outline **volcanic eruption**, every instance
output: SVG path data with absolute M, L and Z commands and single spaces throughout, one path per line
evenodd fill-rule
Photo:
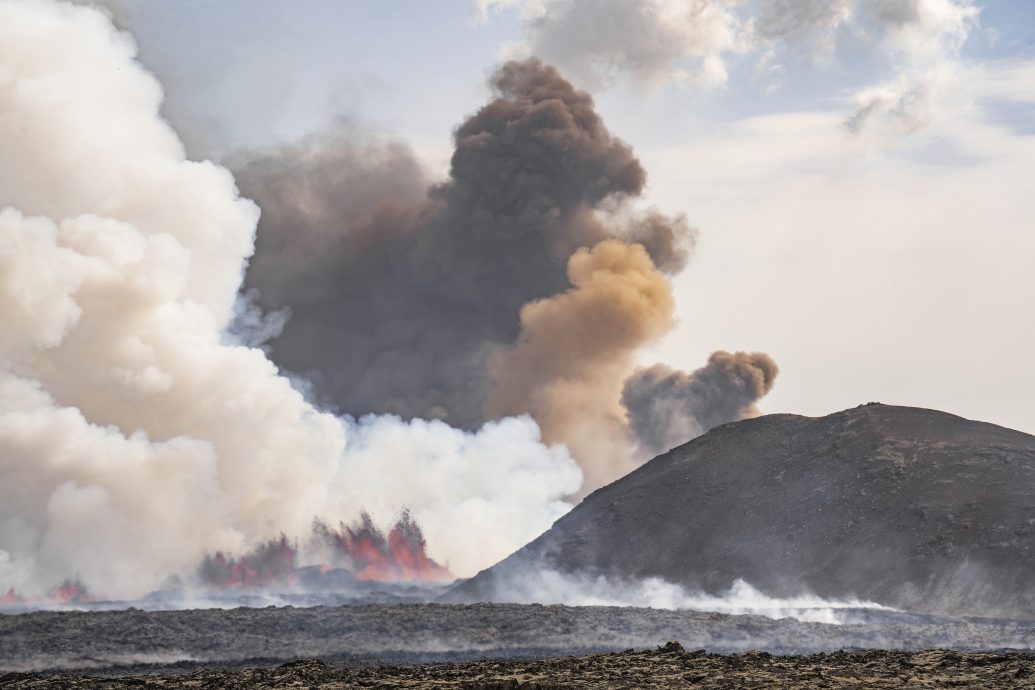
M 315 565 L 322 573 L 339 567 L 362 581 L 389 582 L 447 582 L 454 579 L 447 569 L 427 556 L 424 536 L 407 511 L 386 535 L 377 528 L 369 514 L 363 513 L 354 525 L 346 526 L 343 522 L 336 531 L 320 521 L 315 523 L 309 541 L 303 546 L 290 542 L 284 535 L 258 546 L 250 552 L 238 558 L 229 557 L 221 552 L 206 556 L 198 572 L 199 580 L 206 586 L 219 589 L 236 588 L 266 588 L 298 585 L 300 578 L 299 572 L 303 560 L 319 559 Z
M 448 178 L 431 186 L 415 157 L 400 142 L 359 140 L 354 128 L 345 124 L 291 146 L 239 156 L 232 165 L 243 191 L 263 208 L 255 253 L 244 279 L 259 305 L 269 313 L 291 315 L 268 344 L 273 361 L 310 379 L 320 400 L 353 416 L 374 412 L 439 418 L 466 429 L 509 415 L 532 415 L 548 443 L 565 443 L 585 473 L 584 492 L 608 483 L 651 456 L 639 447 L 622 400 L 623 383 L 634 373 L 640 352 L 667 332 L 675 321 L 670 279 L 687 265 L 697 234 L 685 217 L 635 205 L 646 184 L 646 173 L 630 147 L 606 128 L 589 93 L 578 90 L 554 68 L 534 59 L 507 62 L 491 76 L 492 100 L 457 126 Z M 707 402 L 695 403 L 696 388 L 686 392 L 686 417 L 701 417 L 672 434 L 677 444 L 718 423 L 751 416 L 754 402 L 771 388 L 776 369 L 771 363 L 768 386 L 744 389 L 735 370 L 714 368 Z
M 134 598 L 197 573 L 223 587 L 289 580 L 316 521 L 329 526 L 363 515 L 359 526 L 316 530 L 338 551 L 343 569 L 361 578 L 434 580 L 471 574 L 514 551 L 571 508 L 571 500 L 634 469 L 660 441 L 640 439 L 639 410 L 622 403 L 637 366 L 639 354 L 674 323 L 671 276 L 683 270 L 696 235 L 684 217 L 637 205 L 647 177 L 630 146 L 607 130 L 590 96 L 538 59 L 506 62 L 490 77 L 491 100 L 458 126 L 448 177 L 431 182 L 404 145 L 354 141 L 340 132 L 233 158 L 233 173 L 210 162 L 193 162 L 160 114 L 161 87 L 135 60 L 135 44 L 95 8 L 38 0 L 0 2 L 0 61 L 13 67 L 0 74 L 0 148 L 9 164 L 0 167 L 0 469 L 0 590 L 41 597 L 72 577 L 90 592 Z M 745 388 L 742 368 L 710 366 L 707 389 L 690 386 L 676 400 L 687 420 L 663 443 L 676 443 L 717 423 L 755 414 L 754 401 L 770 389 L 776 369 L 767 364 L 764 385 Z
M 158 588 L 171 576 L 189 577 L 208 554 L 224 553 L 229 562 L 284 534 L 290 542 L 309 535 L 314 517 L 331 525 L 367 510 L 379 526 L 388 524 L 406 507 L 427 536 L 429 557 L 446 562 L 462 574 L 486 565 L 545 528 L 570 506 L 562 499 L 578 489 L 582 476 L 564 448 L 542 444 L 536 424 L 526 418 L 501 419 L 464 433 L 443 423 L 385 417 L 341 418 L 313 407 L 260 349 L 244 346 L 228 331 L 238 307 L 243 270 L 253 250 L 258 207 L 239 196 L 231 173 L 213 163 L 189 161 L 178 138 L 158 115 L 162 90 L 134 59 L 135 45 L 96 9 L 40 0 L 11 0 L 0 3 L 0 62 L 11 67 L 0 72 L 0 151 L 0 308 L 0 586 L 0 590 L 41 597 L 75 576 L 87 590 L 113 597 L 139 597 Z

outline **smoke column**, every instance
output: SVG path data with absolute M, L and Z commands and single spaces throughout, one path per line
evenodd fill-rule
M 507 63 L 491 78 L 494 98 L 457 128 L 449 178 L 431 187 L 409 149 L 398 142 L 372 140 L 347 122 L 297 145 L 238 158 L 233 164 L 244 190 L 263 207 L 256 251 L 245 280 L 263 310 L 292 314 L 281 334 L 269 343 L 274 361 L 311 381 L 322 401 L 352 415 L 371 412 L 438 418 L 468 430 L 505 415 L 530 414 L 542 427 L 546 442 L 567 444 L 586 474 L 585 491 L 619 477 L 650 456 L 628 428 L 621 392 L 642 347 L 664 334 L 672 324 L 673 306 L 668 277 L 685 267 L 696 234 L 684 219 L 633 206 L 645 183 L 645 173 L 630 148 L 607 132 L 588 94 L 577 90 L 553 68 L 532 59 Z M 708 392 L 710 401 L 670 400 L 671 417 L 695 417 L 693 410 L 676 411 L 678 404 L 716 409 L 707 420 L 675 427 L 666 433 L 682 442 L 718 423 L 740 418 L 743 404 L 734 385 Z M 727 390 L 736 400 L 716 400 Z
M 572 253 L 610 238 L 644 244 L 656 266 L 671 274 L 683 268 L 693 236 L 683 217 L 669 218 L 656 211 L 634 211 L 628 205 L 643 189 L 646 174 L 628 146 L 607 132 L 588 94 L 576 90 L 551 67 L 531 60 L 506 64 L 491 78 L 495 98 L 457 128 L 449 179 L 428 188 L 419 166 L 399 143 L 358 143 L 355 129 L 343 124 L 330 134 L 234 163 L 242 188 L 263 207 L 256 256 L 247 274 L 247 287 L 257 289 L 260 306 L 270 311 L 288 307 L 292 315 L 282 335 L 270 343 L 275 362 L 312 380 L 321 399 L 352 415 L 378 411 L 410 417 L 435 417 L 471 429 L 491 418 L 484 406 L 492 381 L 488 365 L 498 351 L 512 347 L 521 330 L 520 311 L 524 304 L 564 292 L 568 288 L 567 265 Z
M 668 330 L 674 312 L 668 277 L 684 268 L 696 234 L 684 219 L 633 207 L 645 184 L 645 173 L 629 147 L 606 131 L 589 95 L 577 90 L 552 68 L 534 59 L 506 64 L 492 77 L 493 100 L 458 126 L 449 179 L 430 187 L 419 165 L 404 144 L 369 139 L 348 123 L 294 146 L 239 158 L 233 164 L 245 191 L 263 207 L 256 252 L 245 281 L 264 310 L 292 314 L 281 334 L 270 342 L 272 359 L 312 381 L 321 400 L 351 415 L 371 411 L 411 417 L 436 417 L 466 429 L 509 414 L 531 414 L 542 427 L 547 442 L 565 442 L 587 474 L 586 488 L 595 488 L 624 474 L 645 458 L 629 434 L 621 398 L 623 382 L 633 371 L 639 350 Z
M 527 418 L 504 419 L 467 434 L 439 423 L 376 417 L 345 421 L 313 408 L 260 350 L 230 343 L 226 335 L 254 238 L 258 208 L 238 195 L 231 173 L 215 165 L 186 160 L 181 142 L 158 116 L 162 89 L 134 60 L 135 46 L 99 10 L 43 0 L 0 0 L 0 246 L 0 591 L 43 592 L 74 575 L 90 590 L 110 596 L 137 596 L 156 588 L 168 575 L 192 571 L 209 552 L 240 553 L 268 538 L 309 534 L 314 517 L 334 525 L 366 508 L 381 525 L 393 520 L 406 505 L 425 531 L 430 556 L 462 576 L 491 563 L 540 532 L 569 507 L 560 497 L 577 490 L 582 476 L 563 448 L 541 445 L 537 426 Z M 435 247 L 416 247 L 432 269 Z M 442 190 L 436 208 L 457 193 Z M 349 326 L 362 331 L 371 321 L 362 318 Z
M 501 354 L 493 364 L 497 383 L 489 400 L 490 408 L 501 415 L 529 410 L 539 422 L 547 439 L 564 440 L 580 460 L 590 487 L 600 486 L 635 468 L 635 454 L 626 439 L 625 416 L 620 400 L 623 382 L 633 368 L 637 350 L 669 329 L 673 314 L 673 300 L 668 280 L 656 269 L 642 245 L 606 240 L 590 250 L 579 250 L 569 261 L 569 277 L 573 287 L 567 292 L 529 304 L 521 310 L 522 334 L 514 350 Z
M 711 354 L 707 365 L 689 374 L 660 364 L 638 371 L 626 381 L 622 394 L 622 402 L 628 411 L 630 427 L 644 451 L 651 457 L 696 437 L 715 426 L 735 420 L 757 416 L 758 412 L 755 403 L 772 389 L 778 372 L 777 364 L 765 353 L 727 352 L 720 351 Z

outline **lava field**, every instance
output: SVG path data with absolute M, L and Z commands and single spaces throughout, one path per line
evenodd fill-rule
M 440 603 L 297 608 L 285 607 L 154 611 L 44 611 L 0 616 L 0 672 L 78 671 L 105 674 L 180 674 L 216 667 L 227 670 L 272 666 L 301 659 L 317 659 L 332 665 L 356 667 L 383 664 L 459 663 L 483 659 L 524 659 L 593 654 L 652 648 L 669 639 L 689 649 L 703 649 L 713 653 L 738 653 L 754 650 L 786 655 L 880 648 L 913 651 L 940 647 L 973 652 L 1029 649 L 1035 637 L 1035 621 L 941 617 L 874 611 L 840 611 L 844 624 L 834 625 L 758 616 L 618 607 L 577 607 L 504 604 L 446 605 Z
M 252 668 L 238 671 L 204 670 L 176 676 L 110 677 L 83 675 L 54 675 L 16 674 L 0 675 L 0 685 L 12 688 L 64 687 L 69 688 L 259 688 L 302 687 L 331 689 L 375 687 L 466 688 L 471 690 L 573 688 L 661 688 L 684 687 L 707 688 L 872 688 L 939 687 L 976 688 L 1000 687 L 1035 688 L 1035 656 L 1019 653 L 962 653 L 944 650 L 916 652 L 870 651 L 780 657 L 761 652 L 727 655 L 708 654 L 702 650 L 688 652 L 674 641 L 651 651 L 506 661 L 496 660 L 414 666 L 333 667 L 316 660 L 297 661 L 271 668 Z

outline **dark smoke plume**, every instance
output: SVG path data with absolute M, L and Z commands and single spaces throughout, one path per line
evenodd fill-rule
M 673 370 L 661 363 L 639 371 L 626 381 L 621 399 L 628 412 L 630 427 L 642 448 L 652 456 L 684 443 L 718 425 L 757 415 L 756 402 L 771 390 L 778 372 L 778 367 L 771 357 L 763 353 L 729 352 L 719 351 L 711 354 L 707 365 L 690 373 Z
M 506 64 L 491 78 L 496 98 L 457 127 L 449 178 L 425 190 L 424 176 L 407 148 L 397 145 L 360 145 L 346 133 L 259 155 L 235 166 L 239 186 L 263 208 L 255 255 L 246 277 L 246 288 L 257 289 L 263 310 L 289 308 L 292 316 L 282 334 L 270 343 L 272 358 L 283 368 L 312 377 L 318 395 L 343 412 L 358 415 L 372 412 L 439 418 L 469 429 L 485 420 L 484 402 L 491 383 L 487 365 L 494 354 L 513 345 L 521 329 L 519 311 L 524 304 L 563 292 L 568 286 L 566 267 L 572 253 L 610 238 L 644 245 L 655 266 L 669 274 L 682 268 L 694 236 L 684 218 L 629 211 L 626 202 L 641 194 L 646 174 L 627 144 L 608 133 L 587 93 L 578 91 L 553 68 L 534 59 Z

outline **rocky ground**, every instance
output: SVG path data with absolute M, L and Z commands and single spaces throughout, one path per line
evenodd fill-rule
M 591 494 L 544 534 L 505 560 L 455 588 L 451 601 L 525 601 L 514 596 L 534 574 L 543 572 L 586 573 L 628 582 L 656 577 L 694 591 L 719 592 L 741 579 L 772 596 L 788 597 L 803 589 L 825 599 L 856 598 L 903 610 L 960 615 L 1035 616 L 1035 436 L 931 410 L 871 404 L 819 418 L 774 414 L 725 425 L 654 459 L 619 480 Z
M 151 674 L 180 675 L 212 668 L 229 671 L 261 666 L 268 668 L 299 659 L 318 659 L 328 664 L 349 667 L 471 662 L 481 659 L 540 659 L 654 648 L 660 641 L 676 640 L 688 649 L 704 649 L 713 653 L 737 653 L 755 649 L 782 655 L 869 649 L 919 650 L 945 647 L 968 652 L 1031 650 L 1035 636 L 1035 622 L 1000 619 L 956 618 L 865 610 L 838 611 L 845 624 L 835 625 L 743 615 L 619 607 L 584 607 L 483 604 L 471 605 L 411 604 L 299 608 L 287 607 L 153 611 L 46 611 L 0 616 L 0 672 L 78 671 L 111 676 Z
M 655 650 L 515 661 L 490 661 L 414 666 L 335 667 L 315 660 L 298 661 L 274 667 L 233 671 L 205 670 L 184 675 L 113 677 L 109 676 L 12 674 L 0 675 L 0 686 L 23 689 L 52 688 L 296 688 L 433 688 L 506 689 L 583 688 L 905 688 L 988 688 L 992 687 L 1035 688 L 1035 656 L 1019 653 L 964 653 L 942 650 L 911 652 L 870 651 L 781 657 L 758 651 L 735 655 L 708 654 L 702 651 L 687 652 L 674 641 Z

